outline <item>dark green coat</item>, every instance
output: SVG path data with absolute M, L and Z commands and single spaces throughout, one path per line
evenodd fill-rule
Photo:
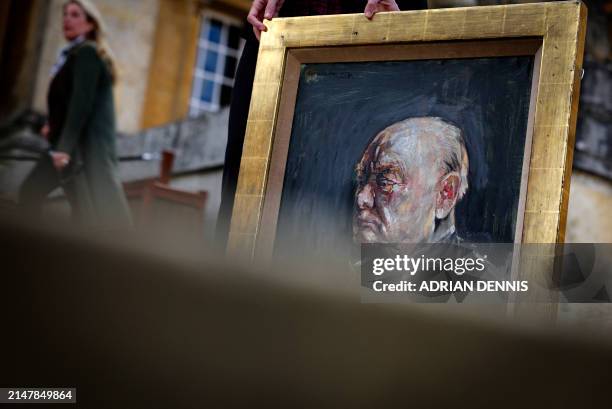
M 54 77 L 49 88 L 48 99 L 49 123 L 50 129 L 49 140 L 53 150 L 68 153 L 71 157 L 71 164 L 59 175 L 52 166 L 48 157 L 43 158 L 25 183 L 26 198 L 40 196 L 45 189 L 39 185 L 47 185 L 55 178 L 63 185 L 74 211 L 78 213 L 78 218 L 102 228 L 112 228 L 131 224 L 131 219 L 127 203 L 117 171 L 116 136 L 116 127 L 112 79 L 107 65 L 101 58 L 94 43 L 86 41 L 74 47 L 68 52 L 66 61 Z M 32 194 L 37 188 L 38 194 Z

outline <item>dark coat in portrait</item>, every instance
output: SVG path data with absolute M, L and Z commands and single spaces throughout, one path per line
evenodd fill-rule
M 100 56 L 94 43 L 86 41 L 73 47 L 67 52 L 66 61 L 51 82 L 48 95 L 49 125 L 50 129 L 49 140 L 52 150 L 68 153 L 71 157 L 69 166 L 60 172 L 56 171 L 49 156 L 43 157 L 23 184 L 21 199 L 25 204 L 40 203 L 49 192 L 59 185 L 63 187 L 73 209 L 73 215 L 79 220 L 101 227 L 119 227 L 132 224 L 128 207 L 117 172 L 116 135 L 116 126 L 113 93 L 113 81 L 109 68 Z

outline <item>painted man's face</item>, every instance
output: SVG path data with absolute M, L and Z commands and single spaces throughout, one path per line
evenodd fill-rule
M 358 187 L 356 193 L 356 202 L 357 210 L 353 225 L 354 241 L 365 243 L 392 243 L 407 242 L 414 243 L 426 241 L 433 233 L 435 225 L 436 199 L 438 191 L 437 185 L 442 175 L 438 165 L 440 159 L 436 144 L 436 136 L 428 134 L 426 129 L 416 131 L 403 129 L 399 131 L 392 126 L 383 131 L 371 142 L 357 166 Z

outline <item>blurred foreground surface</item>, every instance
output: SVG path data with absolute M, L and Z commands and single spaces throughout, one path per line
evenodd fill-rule
M 276 266 L 270 269 L 223 261 L 220 252 L 203 251 L 204 242 L 183 243 L 161 234 L 156 237 L 138 237 L 132 232 L 91 233 L 20 224 L 13 217 L 0 219 L 3 268 L 0 298 L 4 317 L 4 349 L 0 385 L 14 387 L 77 387 L 77 408 L 212 407 L 393 407 L 589 407 L 609 399 L 612 361 L 612 340 L 603 332 L 579 330 L 570 325 L 561 329 L 539 323 L 538 329 L 507 317 L 499 307 L 450 305 L 427 306 L 360 303 L 358 275 L 322 264 Z

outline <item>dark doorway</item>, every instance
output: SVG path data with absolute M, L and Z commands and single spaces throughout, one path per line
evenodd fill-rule
M 41 47 L 41 42 L 45 24 L 45 20 L 49 2 L 37 0 L 2 0 L 0 4 L 0 88 L 2 92 L 0 98 L 0 126 L 5 124 L 28 109 L 31 105 Z

